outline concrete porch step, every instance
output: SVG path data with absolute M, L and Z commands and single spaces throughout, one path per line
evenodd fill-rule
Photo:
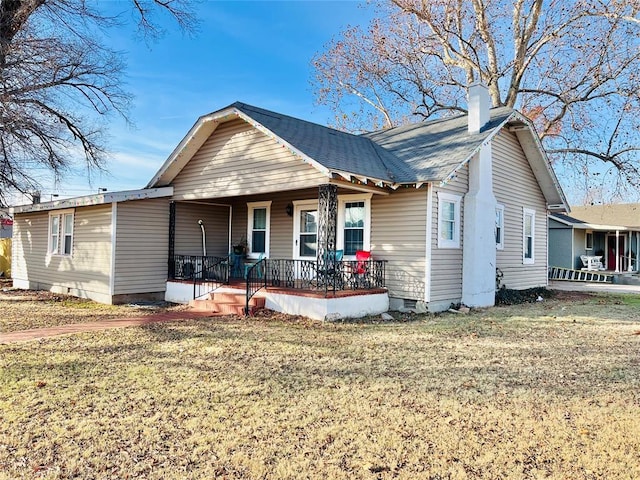
M 245 301 L 245 297 L 243 294 L 223 293 L 213 293 L 207 298 L 192 300 L 188 303 L 193 311 L 211 312 L 234 315 L 244 315 Z M 252 297 L 249 303 L 250 314 L 265 307 L 265 299 L 262 297 Z

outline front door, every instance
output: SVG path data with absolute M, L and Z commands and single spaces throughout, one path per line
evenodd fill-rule
M 618 240 L 618 247 L 616 252 L 616 235 L 608 235 L 607 240 L 607 264 L 606 268 L 609 270 L 619 271 L 624 270 L 625 239 L 626 239 L 625 235 L 619 235 Z M 616 254 L 619 261 L 619 263 L 616 263 Z
M 294 228 L 293 251 L 293 258 L 301 260 L 315 260 L 317 252 L 317 234 L 318 206 L 317 201 L 296 202 L 294 210 Z

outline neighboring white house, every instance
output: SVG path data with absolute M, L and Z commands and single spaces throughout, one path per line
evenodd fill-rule
M 179 299 L 190 292 L 184 285 L 189 274 L 210 264 L 232 265 L 235 260 L 226 258 L 235 243 L 247 242 L 249 260 L 265 256 L 267 292 L 278 287 L 278 295 L 291 295 L 275 309 L 298 312 L 291 304 L 303 302 L 299 280 L 309 277 L 303 288 L 311 289 L 326 257 L 321 253 L 341 249 L 345 267 L 325 298 L 337 300 L 358 292 L 357 304 L 365 305 L 363 294 L 388 296 L 376 309 L 397 308 L 423 302 L 433 312 L 461 302 L 474 307 L 494 304 L 496 269 L 502 270 L 502 282 L 507 288 L 521 289 L 547 285 L 547 211 L 568 209 L 565 198 L 530 122 L 516 111 L 504 107 L 490 109 L 487 89 L 479 84 L 470 88 L 469 114 L 359 135 L 350 134 L 238 102 L 200 118 L 143 190 L 14 207 L 14 285 L 54 289 L 107 302 L 119 302 L 143 295 Z M 356 251 L 370 251 L 373 259 L 364 282 L 352 281 Z

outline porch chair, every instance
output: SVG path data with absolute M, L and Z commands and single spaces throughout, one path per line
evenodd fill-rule
M 583 264 L 583 268 L 580 270 L 594 271 L 605 270 L 601 260 L 601 256 L 593 256 L 581 255 L 580 258 Z
M 244 268 L 244 278 L 246 279 L 251 268 L 260 262 L 265 258 L 265 252 L 261 253 L 260 254 L 258 258 L 255 262 L 245 263 Z M 258 268 L 257 271 L 257 277 L 259 278 L 263 278 L 263 268 Z
M 357 250 L 355 255 L 356 259 L 356 262 L 353 268 L 352 273 L 354 286 L 357 288 L 364 286 L 367 288 L 370 286 L 369 269 L 370 270 L 369 262 L 371 259 L 371 251 Z

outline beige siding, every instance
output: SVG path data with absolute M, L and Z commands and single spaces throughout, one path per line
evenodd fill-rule
M 313 186 L 326 182 L 326 178 L 315 168 L 304 162 L 274 140 L 241 120 L 236 120 L 221 124 L 173 181 L 175 200 L 229 197 L 297 189 Z
M 386 272 L 387 283 L 390 297 L 418 300 L 425 300 L 425 262 L 426 240 L 427 188 L 419 189 L 402 189 L 387 196 L 373 196 L 371 206 L 371 250 L 374 258 L 388 260 Z
M 48 254 L 48 228 L 49 216 L 48 212 L 40 213 L 16 214 L 14 226 L 13 277 L 24 285 L 27 281 L 30 287 L 48 289 L 109 302 L 111 259 L 111 205 L 76 208 L 74 214 L 73 250 L 71 256 L 53 256 Z
M 247 238 L 248 202 L 256 202 L 271 201 L 270 216 L 270 233 L 269 254 L 270 258 L 285 259 L 293 259 L 293 217 L 287 215 L 286 210 L 287 204 L 297 200 L 318 199 L 318 192 L 317 188 L 298 191 L 273 193 L 273 194 L 239 198 L 234 199 L 232 223 L 232 244 Z
M 501 269 L 504 275 L 501 283 L 508 288 L 521 289 L 545 285 L 547 281 L 547 216 L 546 203 L 542 193 L 517 139 L 514 134 L 504 130 L 492 141 L 494 194 L 498 203 L 504 205 L 504 250 L 497 250 L 497 267 Z M 523 208 L 535 209 L 534 265 L 523 265 Z
M 142 293 L 161 292 L 166 288 L 168 253 L 169 201 L 165 199 L 153 199 L 118 203 L 116 214 L 116 246 L 114 295 Z
M 224 206 L 177 202 L 176 206 L 175 233 L 175 253 L 181 255 L 202 255 L 202 232 L 197 220 L 202 220 L 205 227 L 207 255 L 212 256 L 226 256 L 229 252 L 229 206 Z
M 462 296 L 463 237 L 464 215 L 464 196 L 468 190 L 468 166 L 464 166 L 458 172 L 456 177 L 444 186 L 434 186 L 432 201 L 432 241 L 431 272 L 431 290 L 429 300 L 434 303 L 449 301 L 453 303 L 459 302 Z M 438 248 L 438 192 L 452 193 L 462 197 L 460 207 L 461 226 L 460 237 L 460 248 Z

